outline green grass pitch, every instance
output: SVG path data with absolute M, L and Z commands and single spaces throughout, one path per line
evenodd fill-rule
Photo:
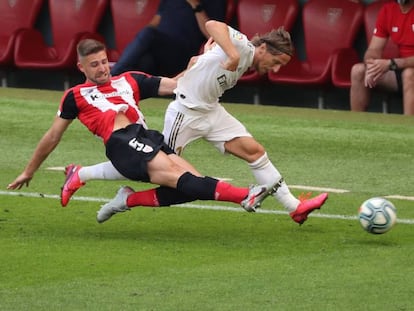
M 138 207 L 129 212 L 117 215 L 104 224 L 98 224 L 94 218 L 101 203 L 112 198 L 120 185 L 128 184 L 136 189 L 145 189 L 152 185 L 125 181 L 92 181 L 78 191 L 67 208 L 60 207 L 58 196 L 64 177 L 61 172 L 46 169 L 74 163 L 89 165 L 105 160 L 103 145 L 75 120 L 57 148 L 37 172 L 29 187 L 16 191 L 6 191 L 7 185 L 21 172 L 40 138 L 49 127 L 57 110 L 62 92 L 1 88 L 0 93 L 0 181 L 0 310 L 215 310 L 413 310 L 414 280 L 414 209 L 413 190 L 414 118 L 398 115 L 235 104 L 225 104 L 226 108 L 246 125 L 249 130 L 265 147 L 272 161 L 282 173 L 294 193 L 308 192 L 307 187 L 331 188 L 329 199 L 322 209 L 312 214 L 303 226 L 295 224 L 273 198 L 267 198 L 260 213 L 250 214 L 229 203 L 197 201 L 187 205 L 156 209 Z M 203 174 L 231 179 L 235 185 L 248 185 L 255 182 L 246 164 L 231 156 L 224 157 L 203 140 L 189 146 L 184 154 Z M 398 196 L 390 199 L 397 208 L 398 222 L 391 231 L 383 235 L 372 235 L 363 231 L 356 218 L 358 206 L 370 196 Z M 169 99 L 147 99 L 140 104 L 150 126 L 161 131 L 164 111 Z M 334 189 L 347 190 L 342 194 Z

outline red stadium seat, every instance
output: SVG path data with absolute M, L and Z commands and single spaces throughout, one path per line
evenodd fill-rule
M 94 38 L 103 41 L 103 37 L 97 33 L 99 24 L 107 7 L 108 0 L 92 0 L 84 1 L 62 0 L 49 0 L 49 8 L 51 23 L 52 46 L 47 44 L 41 32 L 34 29 L 20 31 L 16 38 L 16 43 L 14 55 L 16 66 L 20 68 L 29 69 L 42 69 L 55 70 L 76 69 L 77 56 L 76 55 L 76 46 L 79 41 L 84 38 Z
M 33 28 L 41 8 L 44 0 L 33 0 L 31 1 L 0 1 L 0 66 L 3 68 L 7 68 L 14 65 L 13 53 L 14 53 L 15 40 L 17 33 L 23 29 L 29 29 Z M 5 78 L 2 82 L 3 87 L 7 85 Z
M 297 0 L 239 0 L 237 6 L 237 13 L 239 30 L 246 35 L 250 39 L 257 34 L 263 34 L 282 26 L 288 31 L 291 31 L 298 15 L 300 6 Z M 253 85 L 259 85 L 267 80 L 267 76 L 260 76 L 254 71 L 248 71 L 239 80 L 240 83 L 245 83 Z M 258 90 L 254 95 L 254 103 L 258 104 L 260 100 Z
M 160 2 L 160 0 L 137 1 L 138 0 L 111 0 L 110 5 L 113 20 L 116 49 L 109 50 L 109 57 L 112 62 L 116 62 L 119 58 L 125 48 L 132 40 L 138 32 L 148 24 L 156 13 Z
M 331 71 L 332 59 L 335 54 L 342 49 L 352 48 L 357 34 L 362 24 L 364 8 L 363 4 L 350 1 L 340 0 L 309 0 L 304 4 L 302 14 L 304 34 L 304 41 L 306 56 L 306 60 L 301 60 L 297 57 L 294 57 L 289 64 L 276 73 L 269 73 L 268 78 L 272 83 L 319 87 L 321 91 L 325 87 L 331 85 Z M 318 108 L 324 108 L 323 96 L 321 94 L 318 99 Z
M 231 24 L 232 21 L 236 13 L 237 5 L 237 0 L 226 0 L 227 4 L 226 10 L 225 21 L 227 24 Z
M 333 59 L 332 72 L 332 81 L 335 86 L 344 88 L 348 88 L 351 86 L 350 75 L 352 66 L 356 63 L 361 61 L 359 57 L 354 49 L 341 50 Z M 366 41 L 370 42 L 374 30 L 377 17 L 380 9 L 384 3 L 392 1 L 393 0 L 377 0 L 367 5 L 364 12 L 364 21 Z M 388 58 L 397 57 L 399 53 L 398 48 L 391 40 L 389 40 L 384 50 L 383 57 Z

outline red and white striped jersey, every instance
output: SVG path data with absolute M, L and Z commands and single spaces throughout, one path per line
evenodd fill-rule
M 118 112 L 123 112 L 132 123 L 141 123 L 146 127 L 144 117 L 139 107 L 139 101 L 146 98 L 158 96 L 158 92 L 161 78 L 152 76 L 141 72 L 127 72 L 118 76 L 112 77 L 108 83 L 102 85 L 98 85 L 91 83 L 83 83 L 68 89 L 63 96 L 58 111 L 58 116 L 65 119 L 73 119 L 78 118 L 93 134 L 102 138 L 105 144 L 113 131 L 115 117 Z

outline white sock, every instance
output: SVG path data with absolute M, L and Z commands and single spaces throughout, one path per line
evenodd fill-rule
M 79 171 L 79 177 L 82 182 L 86 182 L 90 180 L 120 180 L 127 179 L 117 171 L 110 161 L 106 161 L 108 162 L 103 162 L 95 165 L 82 167 Z
M 256 180 L 260 184 L 271 184 L 279 181 L 282 177 L 280 173 L 274 166 L 269 159 L 266 152 L 262 157 L 251 163 L 248 163 Z M 300 202 L 290 191 L 286 183 L 283 181 L 277 191 L 273 195 L 283 206 L 287 211 L 291 212 L 295 210 Z

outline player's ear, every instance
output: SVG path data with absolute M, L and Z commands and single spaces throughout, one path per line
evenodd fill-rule
M 77 68 L 82 72 L 84 72 L 83 66 L 82 66 L 81 62 L 78 61 L 77 64 Z
M 256 48 L 258 56 L 262 56 L 266 53 L 267 49 L 266 47 L 266 43 L 263 43 L 261 44 L 257 47 Z

